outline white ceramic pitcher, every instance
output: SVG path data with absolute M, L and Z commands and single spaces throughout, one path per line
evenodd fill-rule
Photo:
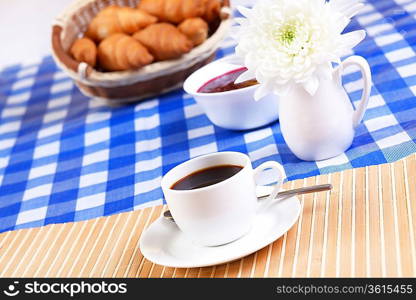
M 361 122 L 368 104 L 371 88 L 371 72 L 368 63 L 363 57 L 357 56 L 351 56 L 342 62 L 340 66 L 334 69 L 332 79 L 321 80 L 317 92 L 312 96 L 300 86 L 292 89 L 287 95 L 280 97 L 279 106 L 279 113 L 280 127 L 284 138 L 291 151 L 300 159 L 310 161 L 327 159 L 341 154 L 351 146 L 355 133 L 355 129 Z M 359 67 L 363 77 L 363 81 L 364 85 L 361 100 L 355 111 L 350 100 L 342 85 L 341 77 L 343 69 L 351 65 L 355 65 Z

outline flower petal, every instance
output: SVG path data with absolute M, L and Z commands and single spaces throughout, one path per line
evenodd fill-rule
M 366 36 L 366 34 L 365 30 L 358 30 L 356 31 L 349 32 L 347 33 L 342 35 L 340 39 L 341 41 L 341 47 L 344 49 L 351 49 L 361 42 Z
M 335 26 L 335 30 L 340 33 L 344 32 L 343 31 L 347 26 L 350 22 L 350 20 L 349 18 L 344 16 L 345 17 L 340 18 Z
M 238 4 L 237 9 L 244 17 L 249 18 L 252 14 L 252 10 L 246 7 L 239 5 Z
M 292 88 L 293 88 L 294 84 L 292 83 L 286 83 L 284 84 L 278 84 L 274 85 L 273 89 L 273 93 L 279 95 L 279 96 L 283 96 L 287 95 Z
M 266 84 L 260 84 L 258 88 L 256 90 L 254 94 L 254 97 L 255 101 L 258 101 L 272 92 L 267 86 Z
M 238 26 L 234 26 L 230 27 L 230 32 L 229 36 L 234 40 L 238 41 L 240 38 L 241 34 L 240 27 Z
M 245 81 L 250 80 L 256 77 L 254 72 L 250 71 L 252 70 L 248 70 L 241 74 L 240 74 L 234 82 L 237 84 Z
M 333 70 L 331 65 L 329 64 L 323 64 L 317 68 L 316 73 L 316 74 L 319 79 L 325 79 L 329 80 L 332 79 Z
M 316 92 L 319 86 L 319 78 L 318 80 L 317 76 L 311 76 L 309 80 L 305 81 L 303 84 L 304 89 L 312 96 L 315 95 Z
M 222 61 L 227 63 L 234 64 L 242 66 L 244 65 L 244 59 L 234 54 L 231 54 L 221 59 Z
M 351 18 L 357 14 L 365 5 L 362 3 L 358 3 L 345 9 L 343 13 L 346 17 Z
M 333 10 L 334 9 L 344 14 L 349 8 L 356 5 L 360 3 L 360 0 L 331 0 L 329 3 L 329 4 Z
M 236 23 L 241 25 L 247 22 L 247 19 L 245 18 L 239 17 L 235 17 L 237 18 L 233 18 L 233 21 Z

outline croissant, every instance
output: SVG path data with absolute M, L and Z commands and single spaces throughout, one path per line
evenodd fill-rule
M 96 41 L 100 41 L 112 34 L 120 32 L 131 34 L 138 31 L 140 29 L 157 22 L 157 18 L 141 10 L 128 7 L 119 7 L 114 5 L 110 5 L 98 13 L 90 23 L 87 30 L 86 35 Z
M 207 38 L 208 34 L 208 24 L 201 18 L 191 18 L 184 20 L 178 27 L 178 28 L 193 44 L 195 46 L 202 44 Z
M 205 5 L 207 0 L 141 0 L 138 5 L 138 8 L 143 10 L 157 17 L 161 20 L 171 22 L 177 24 L 181 22 L 186 18 L 199 17 L 203 15 L 205 11 Z
M 221 8 L 222 5 L 220 0 L 206 0 L 205 9 L 205 11 L 203 17 L 207 22 L 211 22 L 214 20 L 219 16 Z
M 149 26 L 141 31 L 134 34 L 133 37 L 142 43 L 146 47 L 147 47 L 152 54 L 156 60 L 164 60 L 176 58 L 180 56 L 185 53 L 189 52 L 192 48 L 192 42 L 174 26 L 168 23 L 158 23 Z
M 73 44 L 70 49 L 70 54 L 79 62 L 84 62 L 93 67 L 96 65 L 97 48 L 94 42 L 88 38 L 83 38 L 77 39 Z
M 140 42 L 128 35 L 121 33 L 115 33 L 102 41 L 98 47 L 98 57 L 101 67 L 109 71 L 119 71 L 138 68 L 151 63 L 154 58 Z

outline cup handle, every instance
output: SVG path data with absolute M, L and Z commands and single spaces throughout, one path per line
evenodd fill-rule
M 358 66 L 361 72 L 364 83 L 363 90 L 360 102 L 356 110 L 353 115 L 353 127 L 356 128 L 361 122 L 365 113 L 368 104 L 371 91 L 372 79 L 370 67 L 366 59 L 360 56 L 351 56 L 344 60 L 337 69 L 338 75 L 339 80 L 341 80 L 341 73 L 343 69 L 349 66 L 354 65 Z
M 272 169 L 276 170 L 278 174 L 277 177 L 277 183 L 273 188 L 273 190 L 267 199 L 262 201 L 268 202 L 271 200 L 275 199 L 282 186 L 284 178 L 286 177 L 285 174 L 284 168 L 278 163 L 274 161 L 268 161 L 261 164 L 261 165 L 254 169 L 254 178 L 260 173 L 267 169 Z

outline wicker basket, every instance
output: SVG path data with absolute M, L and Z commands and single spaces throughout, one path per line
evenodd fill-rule
M 72 44 L 86 29 L 91 20 L 101 9 L 112 4 L 135 7 L 140 0 L 77 0 L 54 20 L 52 31 L 52 53 L 57 64 L 70 76 L 85 95 L 105 99 L 109 105 L 119 105 L 159 95 L 181 87 L 184 80 L 193 72 L 214 59 L 216 51 L 231 25 L 230 5 L 229 0 L 223 0 L 223 7 L 221 11 L 221 20 L 216 30 L 206 41 L 178 59 L 153 63 L 138 70 L 115 72 L 100 72 L 84 63 L 78 63 L 68 54 L 68 50 Z

